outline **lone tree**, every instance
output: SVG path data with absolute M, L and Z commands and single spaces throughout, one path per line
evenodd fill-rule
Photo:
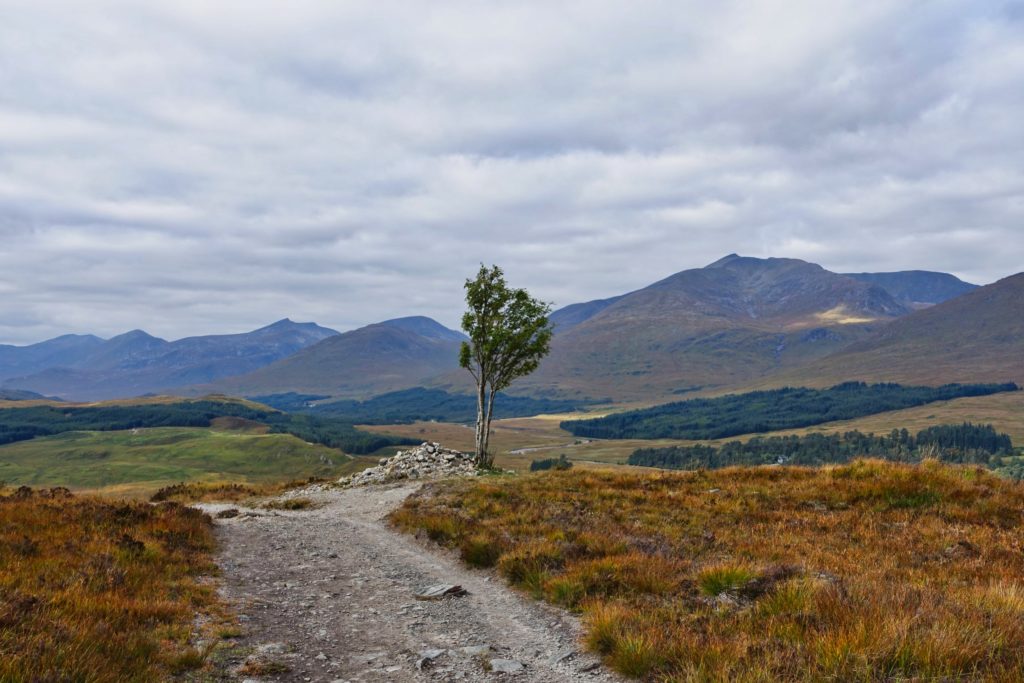
M 461 344 L 459 364 L 471 373 L 476 383 L 478 400 L 475 441 L 477 467 L 488 468 L 493 467 L 493 457 L 488 450 L 491 422 L 496 394 L 509 386 L 514 379 L 532 373 L 549 350 L 552 331 L 548 318 L 551 309 L 549 304 L 532 298 L 525 289 L 510 289 L 505 281 L 503 272 L 497 265 L 490 268 L 481 265 L 477 276 L 465 282 L 467 310 L 462 319 L 462 327 L 470 340 Z

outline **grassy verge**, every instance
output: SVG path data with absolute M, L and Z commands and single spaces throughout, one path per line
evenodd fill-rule
M 262 499 L 279 495 L 287 491 L 313 484 L 330 484 L 333 480 L 310 478 L 308 479 L 255 485 L 232 483 L 183 483 L 161 488 L 149 498 L 153 502 L 164 502 L 169 501 L 188 504 L 200 502 L 237 503 L 248 505 L 263 504 Z
M 64 489 L 34 492 L 23 489 L 0 496 L 0 681 L 88 681 L 92 683 L 164 680 L 203 666 L 206 653 L 191 646 L 195 613 L 217 612 L 216 592 L 200 579 L 217 571 L 211 557 L 213 541 L 209 519 L 197 511 L 172 503 L 152 505 L 73 496 Z
M 930 462 L 917 466 L 862 461 L 836 468 L 738 468 L 681 474 L 583 470 L 471 482 L 439 483 L 392 514 L 394 525 L 457 549 L 469 565 L 495 566 L 514 586 L 584 614 L 588 646 L 623 674 L 659 681 L 741 681 L 1024 680 L 1024 556 L 1021 539 L 1024 489 L 977 468 L 957 468 Z

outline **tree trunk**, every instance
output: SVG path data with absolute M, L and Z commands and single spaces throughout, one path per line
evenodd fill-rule
M 478 397 L 477 408 L 476 431 L 475 436 L 476 462 L 478 467 L 485 467 L 487 455 L 486 452 L 486 439 L 484 438 L 485 416 L 485 388 L 483 380 L 478 383 L 477 399 Z
M 489 392 L 488 397 L 484 420 L 483 439 L 483 452 L 486 453 L 486 468 L 493 468 L 493 458 L 489 452 L 489 441 L 491 422 L 493 414 L 494 399 L 496 391 L 492 388 Z

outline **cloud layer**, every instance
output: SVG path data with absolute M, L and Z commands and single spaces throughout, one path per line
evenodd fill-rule
M 919 3 L 866 0 L 748 2 L 364 2 L 89 2 L 6 1 L 0 31 L 0 342 L 26 343 L 69 331 L 111 335 L 137 326 L 167 337 L 248 330 L 287 315 L 344 329 L 398 315 L 425 314 L 456 326 L 464 281 L 480 262 L 503 264 L 511 281 L 559 305 L 616 294 L 729 253 L 806 258 L 838 271 L 933 268 L 984 284 L 1022 269 L 1024 245 L 1024 3 L 961 1 Z

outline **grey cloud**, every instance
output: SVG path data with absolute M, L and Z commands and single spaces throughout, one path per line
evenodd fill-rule
M 942 269 L 982 283 L 1016 272 L 1024 261 L 1024 55 L 1020 48 L 1020 4 L 959 1 L 926 5 L 890 0 L 841 0 L 828 8 L 809 0 L 700 3 L 527 2 L 523 3 L 269 2 L 81 3 L 8 0 L 0 30 L 0 293 L 0 341 L 23 343 L 70 331 L 111 335 L 137 326 L 164 337 L 245 330 L 287 315 L 344 329 L 398 315 L 423 314 L 457 325 L 463 280 L 481 262 L 502 264 L 513 281 L 560 305 L 622 293 L 684 268 L 702 266 L 728 252 L 808 258 L 836 270 Z

